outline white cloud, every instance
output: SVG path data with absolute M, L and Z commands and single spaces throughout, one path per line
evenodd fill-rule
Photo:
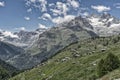
M 5 6 L 5 2 L 1 1 L 3 2 L 0 2 L 0 7 L 4 7 Z
M 38 9 L 42 12 L 48 11 L 47 10 L 47 5 L 46 7 L 47 3 L 47 0 L 26 0 L 26 5 L 31 8 L 35 8 Z
M 88 12 L 85 12 L 81 15 L 86 16 L 90 15 L 89 14 Z
M 30 19 L 30 17 L 24 17 L 25 20 L 29 21 Z
M 28 11 L 26 12 L 32 12 L 32 9 L 30 8 L 26 10 Z
M 120 9 L 120 6 L 115 7 L 118 9 Z
M 62 14 L 61 10 L 55 9 L 50 9 L 51 12 L 52 10 L 53 15 L 56 16 L 61 15 Z
M 120 9 L 120 3 L 115 3 L 114 6 L 119 9 Z
M 66 4 L 61 5 L 63 6 L 63 12 L 64 16 L 66 16 L 69 9 Z
M 25 27 L 22 27 L 18 29 L 25 31 L 26 30 Z
M 99 13 L 102 12 L 108 11 L 112 9 L 111 8 L 106 6 L 101 5 L 93 6 L 92 4 L 91 8 L 98 11 Z
M 47 2 L 46 0 L 39 0 L 41 4 L 41 11 L 43 12 L 47 11 L 47 6 L 46 8 Z
M 113 5 L 120 5 L 120 3 L 116 3 Z
M 57 1 L 54 7 L 55 8 L 50 9 L 51 12 L 52 10 L 53 15 L 57 15 L 55 16 L 60 15 L 64 15 L 64 16 L 68 14 L 66 13 L 70 10 L 69 9 L 66 3 L 58 2 Z
M 56 5 L 54 3 L 50 3 L 49 6 L 50 7 Z
M 64 22 L 68 22 L 76 17 L 73 15 L 67 15 L 63 17 L 57 17 L 52 20 L 53 23 L 59 24 Z
M 86 11 L 90 9 L 87 7 L 80 7 L 80 10 Z
M 0 33 L 2 30 L 3 29 L 0 29 Z
M 40 10 L 41 16 L 40 14 L 40 18 L 39 16 L 38 19 L 49 20 L 53 21 L 52 20 L 52 17 L 56 17 L 59 18 L 57 17 L 61 18 L 65 18 L 65 16 L 70 15 L 71 15 L 72 12 L 70 13 L 68 12 L 72 11 L 76 11 L 75 13 L 79 12 L 77 10 L 80 8 L 80 4 L 79 0 L 64 0 L 63 2 L 63 0 L 52 2 L 54 3 L 50 3 L 46 2 L 49 0 L 26 0 L 26 4 L 28 9 L 27 8 L 27 12 L 31 12 L 32 10 L 32 9 L 36 8 L 34 9 Z M 47 12 L 48 11 L 50 12 Z
M 64 0 L 56 1 L 54 3 L 50 3 L 46 2 L 49 0 L 27 0 L 26 4 L 28 8 L 27 12 L 31 12 L 32 10 L 30 9 L 35 9 L 33 8 L 38 9 L 39 9 L 41 14 L 39 18 L 38 16 L 38 19 L 47 20 L 51 20 L 51 22 L 58 24 L 63 22 L 68 21 L 74 18 L 76 16 L 70 14 L 72 14 L 71 10 L 72 11 L 76 11 L 72 13 L 76 13 L 76 15 L 79 10 L 78 9 L 80 8 L 80 4 L 79 0 L 66 0 L 62 1 Z M 42 24 L 38 25 L 41 26 L 41 25 Z M 48 11 L 50 12 L 47 12 Z
M 64 2 L 60 1 L 54 2 L 56 3 L 51 3 L 49 4 L 50 10 L 53 14 L 53 16 L 65 16 L 69 14 L 67 13 L 71 10 L 74 10 L 72 11 L 79 9 L 80 5 L 80 2 L 77 0 L 65 0 Z
M 38 18 L 40 19 L 47 20 L 51 20 L 52 18 L 50 14 L 46 13 L 45 13 L 40 17 Z
M 19 28 L 15 28 L 15 30 L 19 30 L 22 31 L 20 30 L 24 31 L 27 29 L 25 27 L 21 27 Z
M 36 0 L 29 0 L 34 3 L 35 3 Z
M 70 5 L 74 8 L 78 8 L 80 5 L 80 3 L 76 0 L 67 0 L 69 4 Z
M 38 26 L 40 29 L 46 29 L 48 28 L 44 25 L 39 23 Z

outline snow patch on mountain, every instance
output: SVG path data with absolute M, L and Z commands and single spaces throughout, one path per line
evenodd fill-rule
M 5 37 L 9 37 L 7 36 L 14 38 L 18 38 L 18 36 L 17 35 L 12 33 L 12 32 L 7 31 L 3 31 L 2 33 Z
M 89 22 L 93 27 L 95 32 L 96 33 L 101 36 L 109 36 L 113 35 L 118 34 L 120 33 L 120 20 L 114 17 L 107 13 L 104 13 L 100 15 L 93 14 L 88 17 L 87 18 Z

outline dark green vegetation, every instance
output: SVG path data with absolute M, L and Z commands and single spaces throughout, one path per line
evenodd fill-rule
M 0 61 L 0 80 L 5 80 L 12 76 L 16 75 L 18 72 L 18 70 L 14 67 L 8 64 L 1 60 Z
M 110 53 L 109 53 L 105 59 L 101 59 L 99 63 L 98 64 L 98 76 L 101 77 L 110 72 L 120 67 L 120 61 L 118 57 Z
M 113 63 L 114 61 L 117 63 L 117 58 L 114 58 L 114 57 L 118 56 L 119 59 L 120 57 L 120 36 L 113 36 L 111 37 L 94 38 L 86 40 L 85 40 L 78 42 L 72 44 L 68 46 L 62 50 L 57 53 L 57 54 L 47 61 L 41 64 L 30 70 L 28 70 L 10 79 L 11 80 L 93 80 L 98 79 L 100 75 L 98 75 L 98 65 L 102 65 L 99 63 L 104 63 L 104 62 L 112 67 L 113 67 L 111 71 L 110 69 L 111 72 L 107 73 L 106 74 L 105 76 L 101 75 L 102 76 L 101 79 L 106 80 L 116 79 L 120 78 L 120 68 L 118 68 L 118 64 L 116 64 L 115 68 L 113 65 L 109 64 L 109 61 L 113 60 Z M 117 55 L 115 56 L 114 56 L 110 54 L 108 56 L 108 53 L 113 53 L 111 54 Z M 109 69 L 109 66 L 106 66 L 107 69 Z M 110 58 L 113 57 L 113 58 L 112 59 Z M 102 59 L 104 60 L 101 60 Z M 114 70 L 115 69 L 117 70 Z

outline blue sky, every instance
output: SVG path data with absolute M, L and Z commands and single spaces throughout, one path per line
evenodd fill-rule
M 27 29 L 28 30 L 34 30 L 39 27 L 44 28 L 47 26 L 48 27 L 50 27 L 56 24 L 62 23 L 64 21 L 72 19 L 80 14 L 87 16 L 88 14 L 95 13 L 100 13 L 107 12 L 114 16 L 118 18 L 120 18 L 120 0 L 0 0 L 0 29 L 4 30 L 17 31 L 22 29 L 23 30 Z

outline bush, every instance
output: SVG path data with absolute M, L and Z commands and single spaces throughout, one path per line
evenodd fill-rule
M 6 71 L 8 70 L 6 70 L 0 66 L 0 80 L 7 80 L 5 79 L 9 77 L 9 73 Z
M 120 67 L 120 62 L 118 57 L 110 53 L 109 53 L 105 59 L 101 59 L 98 64 L 98 71 L 97 72 L 99 77 L 101 77 L 109 72 L 114 71 L 112 70 L 116 69 Z
M 88 80 L 96 80 L 97 78 L 97 76 L 95 75 L 93 75 L 89 77 Z

